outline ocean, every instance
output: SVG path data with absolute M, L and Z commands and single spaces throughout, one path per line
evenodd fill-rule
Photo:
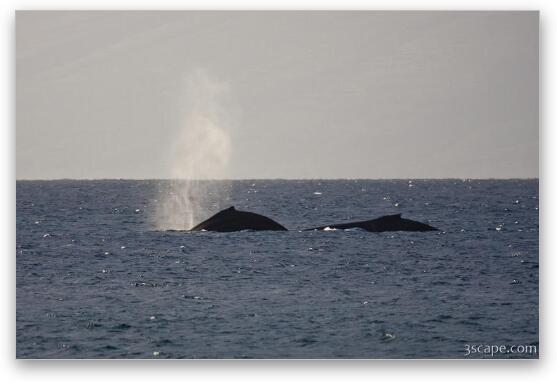
M 206 217 L 230 206 L 268 216 L 288 228 L 288 232 L 243 232 L 225 233 L 158 230 L 153 221 L 166 180 L 97 180 L 17 181 L 16 234 L 16 350 L 17 358 L 304 358 L 357 358 L 361 359 L 424 358 L 539 358 L 539 180 L 415 180 L 252 180 L 212 182 L 228 196 L 210 203 Z M 300 231 L 308 227 L 368 219 L 394 213 L 438 227 L 437 232 L 395 232 L 371 233 L 356 229 L 329 231 Z

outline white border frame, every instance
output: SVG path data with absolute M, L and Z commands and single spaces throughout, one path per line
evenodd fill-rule
M 2 106 L 3 125 L 0 130 L 2 186 L 0 190 L 2 209 L 2 226 L 0 230 L 0 241 L 3 245 L 1 268 L 5 306 L 1 314 L 2 339 L 0 372 L 5 382 L 25 379 L 62 382 L 67 381 L 129 380 L 134 382 L 155 381 L 180 381 L 193 377 L 207 377 L 247 381 L 282 381 L 286 379 L 315 377 L 328 382 L 349 379 L 368 381 L 373 377 L 398 380 L 451 381 L 490 381 L 503 379 L 509 381 L 550 380 L 550 375 L 557 376 L 555 357 L 555 330 L 552 326 L 555 316 L 555 299 L 552 294 L 555 290 L 555 250 L 550 217 L 557 215 L 556 208 L 551 196 L 557 195 L 555 181 L 549 169 L 556 164 L 555 131 L 551 122 L 555 120 L 556 79 L 548 70 L 555 67 L 555 50 L 557 38 L 557 2 L 550 0 L 520 1 L 516 0 L 498 1 L 493 0 L 445 1 L 366 1 L 348 0 L 340 1 L 294 0 L 258 2 L 252 1 L 237 2 L 221 0 L 193 1 L 163 0 L 154 1 L 142 0 L 24 1 L 3 0 L 1 4 L 3 25 L 2 42 L 3 53 L 2 66 L 3 83 Z M 199 361 L 35 361 L 15 360 L 15 141 L 15 9 L 20 10 L 42 9 L 49 10 L 72 9 L 76 10 L 97 9 L 353 9 L 396 10 L 540 10 L 540 206 L 540 360 L 507 361 L 503 360 L 483 361 L 464 360 L 460 361 Z

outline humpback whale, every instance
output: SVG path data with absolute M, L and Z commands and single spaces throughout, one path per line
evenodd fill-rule
M 304 231 L 315 230 L 323 230 L 327 228 L 334 229 L 339 229 L 360 228 L 370 232 L 401 231 L 437 231 L 438 229 L 427 224 L 407 219 L 402 218 L 400 214 L 394 214 L 380 217 L 372 220 L 360 221 L 338 224 L 328 225 L 307 229 Z
M 263 230 L 288 231 L 285 227 L 265 216 L 250 212 L 237 210 L 232 206 L 215 214 L 211 217 L 195 226 L 189 231 L 202 231 L 231 232 L 245 230 Z

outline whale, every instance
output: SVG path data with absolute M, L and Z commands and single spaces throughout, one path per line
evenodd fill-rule
M 251 212 L 236 210 L 234 206 L 232 206 L 217 213 L 206 220 L 193 227 L 190 231 L 204 231 L 227 232 L 231 232 L 247 230 L 262 231 L 288 231 L 285 227 L 273 220 L 265 216 Z
M 305 229 L 304 231 L 334 229 L 344 229 L 359 228 L 371 232 L 403 231 L 416 231 L 420 232 L 431 231 L 438 231 L 438 229 L 427 224 L 412 220 L 402 218 L 402 214 L 396 214 L 383 216 L 375 219 L 337 224 L 331 224 L 323 226 Z

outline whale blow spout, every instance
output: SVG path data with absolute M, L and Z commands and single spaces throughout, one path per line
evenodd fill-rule
M 246 230 L 260 230 L 288 231 L 285 227 L 265 216 L 250 212 L 236 210 L 233 206 L 217 213 L 208 219 L 200 223 L 192 228 L 191 231 L 203 231 L 230 232 Z
M 402 218 L 400 213 L 393 215 L 389 215 L 380 217 L 376 219 L 370 220 L 353 222 L 323 226 L 307 229 L 304 231 L 315 230 L 325 230 L 326 228 L 333 229 L 342 229 L 359 228 L 371 232 L 402 231 L 417 231 L 421 232 L 428 231 L 438 231 L 438 229 L 427 224 L 407 219 Z

